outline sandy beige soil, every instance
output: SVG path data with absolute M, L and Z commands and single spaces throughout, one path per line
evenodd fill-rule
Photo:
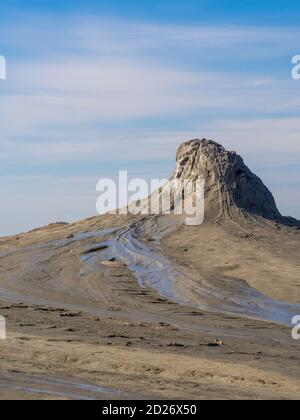
M 198 226 L 183 226 L 184 216 L 132 217 L 109 215 L 87 219 L 72 225 L 56 224 L 14 237 L 0 239 L 0 315 L 6 316 L 8 339 L 0 343 L 0 398 L 78 399 L 145 398 L 216 399 L 300 399 L 300 342 L 292 339 L 292 318 L 300 313 L 300 222 L 280 215 L 272 195 L 259 178 L 250 171 L 238 155 L 209 140 L 192 140 L 179 147 L 176 168 L 170 183 L 180 180 L 204 178 L 205 182 L 205 224 Z M 180 191 L 185 200 L 195 197 L 193 192 L 185 194 Z
M 55 226 L 13 238 L 5 238 L 0 241 L 0 292 L 1 296 L 0 313 L 7 318 L 8 340 L 0 342 L 0 399 L 89 398 L 150 398 L 293 399 L 300 398 L 300 343 L 291 339 L 291 328 L 270 323 L 203 311 L 180 305 L 163 298 L 152 288 L 141 289 L 128 267 L 119 261 L 107 261 L 103 271 L 87 272 L 80 258 L 85 250 L 100 243 L 99 238 L 88 238 L 69 243 L 48 243 L 50 241 L 70 239 L 79 232 L 100 230 L 111 227 L 123 227 L 128 225 L 128 219 L 116 216 L 105 216 L 69 226 Z M 161 246 L 164 253 L 179 266 L 194 276 L 198 273 L 209 276 L 219 274 L 245 279 L 252 285 L 273 298 L 299 303 L 299 231 L 283 227 L 279 229 L 270 226 L 269 231 L 258 226 L 252 227 L 250 234 L 224 226 L 213 227 L 205 225 L 201 227 L 182 228 L 164 239 Z M 82 385 L 63 387 L 51 382 L 51 377 Z M 109 389 L 103 394 L 98 390 L 83 389 L 88 384 Z M 48 246 L 40 250 L 40 243 Z M 104 235 L 100 242 L 109 237 Z

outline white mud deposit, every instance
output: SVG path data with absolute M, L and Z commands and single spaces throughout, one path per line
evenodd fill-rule
M 88 264 L 90 269 L 94 270 L 105 269 L 103 262 L 117 260 L 125 264 L 134 275 L 142 288 L 148 286 L 158 291 L 161 296 L 179 304 L 203 310 L 267 321 L 290 326 L 292 318 L 296 313 L 300 313 L 300 305 L 294 305 L 274 300 L 262 294 L 248 285 L 246 281 L 228 277 L 204 279 L 199 273 L 199 278 L 193 279 L 185 274 L 170 261 L 160 253 L 158 247 L 150 247 L 144 242 L 138 239 L 138 234 L 133 227 L 117 235 L 114 235 L 111 239 L 88 250 L 86 254 L 82 256 L 82 260 Z
M 70 238 L 66 239 L 51 241 L 0 255 L 0 259 L 19 254 L 25 257 L 24 264 L 29 267 L 33 275 L 39 276 L 38 267 L 39 263 L 51 257 L 52 253 L 78 242 L 83 242 L 89 239 L 100 240 L 94 244 L 86 244 L 86 252 L 81 258 L 85 265 L 77 275 L 84 276 L 90 272 L 111 270 L 104 262 L 117 260 L 126 265 L 136 278 L 141 288 L 150 287 L 156 290 L 161 296 L 179 304 L 202 310 L 267 321 L 290 326 L 293 316 L 300 312 L 300 305 L 294 305 L 283 302 L 276 301 L 262 294 L 248 285 L 246 281 L 228 277 L 216 278 L 217 277 L 205 278 L 199 272 L 199 277 L 191 278 L 172 262 L 161 254 L 157 241 L 151 246 L 139 239 L 139 233 L 148 228 L 140 223 L 135 226 L 131 226 L 127 230 L 119 232 L 112 228 L 98 231 L 80 233 Z M 18 301 L 33 304 L 65 308 L 100 315 L 102 311 L 89 305 L 77 305 L 29 296 L 25 296 L 14 291 L 0 288 L 0 299 L 8 301 Z M 163 235 L 152 226 L 155 235 L 159 240 Z M 101 243 L 101 238 L 110 234 L 110 240 Z M 169 230 L 165 228 L 165 234 Z

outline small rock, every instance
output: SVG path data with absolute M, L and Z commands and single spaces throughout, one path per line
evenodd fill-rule
M 182 348 L 186 346 L 184 344 L 175 342 L 176 343 L 171 343 L 167 346 L 170 347 L 181 347 Z
M 22 323 L 18 325 L 21 327 L 34 327 L 35 325 L 36 324 L 28 323 Z
M 64 313 L 60 314 L 60 317 L 77 317 L 81 316 L 81 313 Z
M 217 339 L 212 343 L 208 343 L 208 345 L 206 346 L 211 347 L 220 347 L 225 345 L 223 341 L 221 340 Z

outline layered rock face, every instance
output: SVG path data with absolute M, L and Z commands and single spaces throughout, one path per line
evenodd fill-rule
M 249 170 L 241 157 L 234 152 L 227 151 L 224 147 L 211 140 L 197 140 L 186 141 L 178 148 L 176 168 L 171 180 L 184 180 L 189 179 L 194 180 L 200 178 L 204 179 L 205 183 L 205 218 L 220 220 L 226 218 L 235 218 L 242 215 L 246 216 L 251 215 L 273 220 L 281 219 L 281 215 L 278 210 L 272 194 L 259 178 Z

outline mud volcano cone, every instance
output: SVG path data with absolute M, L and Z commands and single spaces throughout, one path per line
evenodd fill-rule
M 179 180 L 203 178 L 205 182 L 205 220 L 212 220 L 235 219 L 239 217 L 252 216 L 268 219 L 276 220 L 283 218 L 277 208 L 273 195 L 263 183 L 261 179 L 254 174 L 250 170 L 245 164 L 241 156 L 237 155 L 236 152 L 227 151 L 224 147 L 211 140 L 200 140 L 196 139 L 185 142 L 179 148 L 177 152 L 176 163 L 176 168 L 171 180 L 179 179 Z

